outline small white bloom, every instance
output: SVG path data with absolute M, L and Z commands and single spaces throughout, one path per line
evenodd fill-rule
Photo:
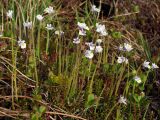
M 91 10 L 93 12 L 100 12 L 100 8 L 96 8 L 95 4 L 94 6 L 93 4 Z
M 128 59 L 126 57 L 125 62 L 127 65 L 128 63 Z
M 26 45 L 25 40 L 21 40 L 21 38 L 18 42 L 18 44 L 21 48 L 22 49 L 26 48 Z
M 122 104 L 122 103 L 126 105 L 127 105 L 127 100 L 124 96 L 120 96 L 119 100 L 117 101 Z
M 79 44 L 80 42 L 80 41 L 79 37 L 75 38 L 73 40 L 74 45 L 75 44 Z
M 105 26 L 98 23 L 96 23 L 96 29 L 97 27 L 96 31 L 99 32 L 100 32 L 102 31 L 100 30 L 105 28 Z
M 93 42 L 89 42 L 85 42 L 85 45 L 89 46 L 91 43 L 93 44 Z
M 55 28 L 51 25 L 53 24 L 47 24 L 47 26 L 45 28 L 48 30 L 53 30 Z
M 151 67 L 149 64 L 151 63 L 145 60 L 143 64 L 143 67 L 150 69 Z
M 79 31 L 79 35 L 84 36 L 86 36 L 86 31 L 84 29 L 80 29 Z
M 32 22 L 25 22 L 24 21 L 23 26 L 29 29 L 33 28 L 32 27 Z
M 121 51 L 124 51 L 124 46 L 122 45 L 120 45 L 118 49 Z
M 54 13 L 55 13 L 55 10 L 52 9 L 54 8 L 50 6 L 43 11 L 49 14 Z
M 92 51 L 90 50 L 86 50 L 84 54 L 86 55 L 84 56 L 90 59 L 92 59 L 94 55 Z
M 89 45 L 90 50 L 93 51 L 95 48 L 95 44 L 91 43 Z
M 12 19 L 13 14 L 13 10 L 8 10 L 7 15 L 8 18 Z
M 102 42 L 102 39 L 97 39 L 96 41 L 98 44 L 99 46 Z
M 127 43 L 124 43 L 124 45 L 120 45 L 119 48 L 120 51 L 125 51 L 129 52 L 133 49 L 131 45 Z
M 105 31 L 102 31 L 100 34 L 100 36 L 107 36 L 109 34 Z
M 100 36 L 107 36 L 108 34 L 106 30 L 105 25 L 103 25 L 96 23 L 96 29 L 97 27 L 96 32 L 100 33 Z
M 20 45 L 21 49 L 25 49 L 26 47 L 26 43 L 21 43 L 21 47 Z
M 55 33 L 57 35 L 63 35 L 64 33 L 64 32 L 60 30 L 56 30 Z
M 117 62 L 120 63 L 120 64 L 126 62 L 124 63 L 128 64 L 128 59 L 122 56 L 120 57 L 118 57 Z
M 159 68 L 155 63 L 152 63 L 152 69 L 156 69 Z
M 117 62 L 121 64 L 122 63 L 124 62 L 124 57 L 118 57 Z
M 131 45 L 127 43 L 124 43 L 124 50 L 129 52 L 133 49 Z
M 92 52 L 95 48 L 95 44 L 92 43 L 94 42 L 86 42 L 85 44 L 89 46 L 89 47 Z
M 39 15 L 36 16 L 36 18 L 40 21 L 42 21 L 44 17 L 43 16 L 39 14 Z
M 97 53 L 101 53 L 103 50 L 102 46 L 98 45 L 97 47 L 96 45 L 95 52 Z
M 84 23 L 78 22 L 77 24 L 80 29 L 90 30 L 89 29 L 89 27 Z
M 139 76 L 135 76 L 134 79 L 137 83 L 141 83 L 142 82 L 140 77 Z

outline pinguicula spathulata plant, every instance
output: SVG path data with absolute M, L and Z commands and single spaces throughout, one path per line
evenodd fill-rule
M 35 80 L 36 84 L 36 88 L 39 88 L 42 82 L 41 78 L 39 77 L 41 73 L 38 67 L 42 61 L 43 64 L 49 64 L 48 69 L 49 73 L 44 83 L 49 80 L 51 85 L 59 84 L 63 88 L 64 97 L 68 102 L 69 106 L 73 102 L 78 103 L 80 98 L 84 95 L 84 102 L 85 113 L 89 112 L 93 107 L 96 113 L 100 108 L 105 103 L 104 107 L 107 113 L 104 118 L 108 119 L 116 116 L 116 120 L 125 117 L 125 111 L 130 111 L 128 115 L 134 116 L 132 112 L 138 110 L 137 114 L 141 114 L 139 110 L 141 106 L 144 96 L 141 96 L 139 93 L 143 91 L 149 72 L 143 73 L 141 70 L 141 66 L 137 67 L 132 64 L 133 60 L 131 60 L 132 55 L 136 52 L 135 48 L 131 51 L 127 51 L 126 48 L 130 48 L 130 46 L 126 45 L 125 50 L 121 51 L 118 49 L 111 53 L 110 50 L 112 50 L 114 40 L 119 40 L 122 44 L 126 42 L 133 44 L 132 42 L 126 39 L 127 37 L 117 30 L 115 31 L 110 30 L 107 27 L 107 34 L 104 30 L 105 26 L 99 19 L 99 11 L 97 14 L 98 9 L 94 9 L 97 11 L 91 11 L 88 3 L 85 4 L 84 16 L 80 17 L 78 10 L 76 13 L 77 14 L 76 18 L 74 31 L 69 29 L 69 24 L 63 23 L 63 19 L 57 15 L 59 11 L 57 9 L 56 13 L 44 15 L 44 18 L 42 22 L 36 20 L 36 16 L 39 14 L 44 14 L 44 11 L 49 5 L 47 1 L 40 5 L 39 2 L 33 1 L 34 5 L 32 2 L 25 3 L 27 4 L 22 8 L 22 1 L 18 2 L 14 1 L 12 6 L 18 6 L 17 9 L 13 9 L 14 17 L 13 19 L 8 21 L 8 29 L 10 26 L 14 32 L 15 27 L 19 27 L 19 32 L 18 37 L 25 40 L 27 44 L 26 51 L 29 53 L 25 62 L 27 67 L 23 72 L 28 76 Z M 16 47 L 16 33 L 11 34 L 13 35 L 7 36 L 12 38 L 11 46 L 12 52 L 12 77 L 12 85 L 13 107 L 14 105 L 14 95 L 18 96 L 17 81 L 17 64 L 16 62 L 17 58 L 17 54 L 22 54 L 16 51 L 24 51 Z M 50 64 L 46 61 L 42 59 L 43 51 L 49 58 L 53 51 L 57 54 L 54 59 L 56 59 L 54 63 Z M 102 52 L 98 53 L 96 52 L 96 39 L 102 39 L 102 43 L 99 48 L 103 48 Z M 77 24 L 78 22 L 85 23 L 90 29 L 79 28 Z M 56 29 L 52 31 L 46 30 L 46 25 L 51 23 Z M 30 20 L 32 23 L 32 28 L 25 28 L 23 25 L 24 22 L 29 22 Z M 75 36 L 80 38 L 80 43 L 75 45 L 72 41 Z M 134 79 L 135 76 L 140 76 L 142 83 L 137 83 Z M 147 59 L 151 61 L 149 52 L 145 50 L 148 58 Z M 47 34 L 47 37 L 41 35 L 44 30 Z M 83 33 L 87 34 L 83 36 L 79 34 L 79 29 Z M 97 79 L 101 80 L 101 87 L 97 86 L 99 82 Z M 92 42 L 92 45 L 92 46 L 85 44 L 87 42 Z M 127 98 L 127 102 L 125 102 L 121 99 L 123 98 Z M 81 82 L 86 85 L 79 85 L 80 81 Z M 15 11 L 19 11 L 17 15 L 15 15 Z M 42 41 L 47 44 L 41 44 Z M 126 103 L 125 106 L 120 103 Z M 53 11 L 48 9 L 45 11 Z M 95 43 L 95 47 L 91 50 L 94 45 Z M 147 109 L 148 104 L 145 106 Z M 98 31 L 97 29 L 98 25 L 99 27 Z M 86 53 L 87 49 L 89 51 Z M 117 58 L 119 59 L 117 63 Z M 146 116 L 144 114 L 143 118 Z M 96 91 L 98 87 L 98 91 Z M 122 94 L 122 98 L 120 96 Z

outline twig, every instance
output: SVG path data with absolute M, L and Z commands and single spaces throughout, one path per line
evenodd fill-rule
M 8 109 L 0 107 L 0 110 L 2 110 L 2 112 L 0 112 L 1 113 L 0 116 L 8 116 L 14 118 L 13 116 L 17 116 L 28 117 L 30 116 L 30 112 L 26 112 L 25 110 L 25 112 L 21 111 L 15 111 Z M 62 113 L 58 112 L 54 112 L 46 111 L 45 114 L 56 115 L 64 116 L 76 119 L 83 120 L 88 120 L 81 117 L 73 115 Z
M 35 100 L 35 101 L 40 103 L 46 106 L 49 104 L 47 103 L 43 103 L 45 102 L 40 101 L 28 96 L 17 96 L 19 98 L 26 98 L 31 100 Z M 7 98 L 11 99 L 13 97 L 11 96 L 0 96 L 0 99 L 7 99 Z M 16 96 L 12 96 L 15 97 L 16 97 Z
M 6 116 L 16 119 L 16 116 L 19 116 L 29 118 L 30 114 L 30 112 L 24 111 L 15 111 L 1 107 L 0 108 L 0 116 Z
M 35 81 L 25 75 L 17 69 L 16 70 L 17 72 L 27 79 L 35 83 Z M 2 60 L 12 67 L 14 66 L 6 60 L 5 59 L 4 57 L 0 57 L 1 61 Z
M 0 116 L 7 116 L 12 118 L 16 119 L 16 118 L 4 112 L 0 111 Z M 1 115 L 1 114 L 2 114 L 3 115 Z
M 47 111 L 46 113 L 48 114 L 59 115 L 60 115 L 73 118 L 83 120 L 88 120 L 81 117 L 73 115 L 65 114 L 64 113 L 52 112 Z
M 138 12 L 134 12 L 130 13 L 122 14 L 110 17 L 109 18 L 109 19 L 117 17 L 128 16 L 130 15 L 139 13 L 139 10 Z

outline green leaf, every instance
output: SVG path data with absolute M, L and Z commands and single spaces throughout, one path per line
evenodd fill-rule
M 140 75 L 142 82 L 146 82 L 148 76 L 146 74 L 142 74 Z
M 140 85 L 139 88 L 142 92 L 144 90 L 144 86 L 142 85 Z
M 90 102 L 94 100 L 94 93 L 93 95 L 92 93 L 88 95 L 88 102 Z
M 137 95 L 139 94 L 134 94 L 133 97 L 136 102 L 139 103 L 142 98 L 142 96 Z
M 105 73 L 109 71 L 109 64 L 104 64 L 103 67 L 103 69 Z
M 40 113 L 44 113 L 46 111 L 46 107 L 44 106 L 40 106 L 39 111 Z
M 94 103 L 95 98 L 94 93 L 93 95 L 92 93 L 88 95 L 86 106 L 87 108 L 93 105 Z
M 122 33 L 120 32 L 112 32 L 112 34 L 111 34 L 113 38 L 117 39 L 121 39 L 122 37 Z
M 140 10 L 139 6 L 138 5 L 134 5 L 133 8 L 134 13 L 135 12 L 139 12 Z
M 37 118 L 36 114 L 33 114 L 31 118 L 31 120 L 37 120 Z

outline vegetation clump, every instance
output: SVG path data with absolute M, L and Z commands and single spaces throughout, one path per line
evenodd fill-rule
M 160 8 L 158 0 L 148 1 L 144 2 L 135 0 L 131 1 L 125 1 L 113 0 L 112 2 L 108 0 L 104 1 L 74 0 L 69 1 L 63 0 L 13 0 L 9 1 L 3 0 L 0 3 L 0 90 L 0 119 L 52 120 L 103 120 L 142 120 L 156 120 L 160 119 L 160 106 L 159 102 L 160 98 L 159 94 L 160 90 L 159 71 L 160 62 L 159 45 L 159 38 L 160 34 L 157 28 L 158 22 L 160 23 Z M 157 8 L 155 9 L 150 8 L 148 4 Z M 146 15 L 145 7 L 149 8 Z M 150 22 L 151 18 L 155 18 Z

